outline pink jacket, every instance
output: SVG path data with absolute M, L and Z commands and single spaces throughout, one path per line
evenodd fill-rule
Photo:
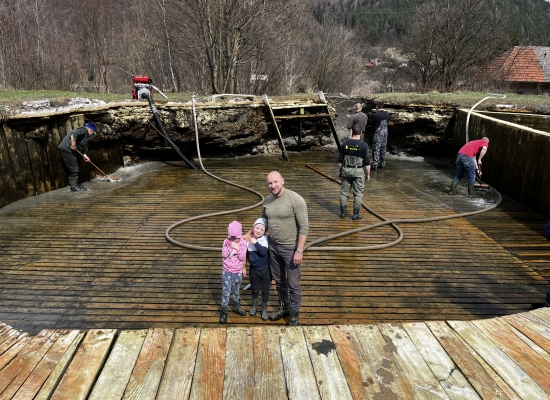
M 223 244 L 222 253 L 223 261 L 222 265 L 224 270 L 231 273 L 238 273 L 242 272 L 242 268 L 246 258 L 247 244 L 245 239 L 241 238 L 238 243 L 239 245 L 239 250 L 235 251 L 231 246 L 231 242 L 229 239 L 225 239 Z M 232 255 L 233 251 L 235 253 Z

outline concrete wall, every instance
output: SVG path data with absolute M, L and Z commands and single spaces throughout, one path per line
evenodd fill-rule
M 0 125 L 0 207 L 21 199 L 43 193 L 66 186 L 68 182 L 62 167 L 61 159 L 57 147 L 65 135 L 76 127 L 83 126 L 85 122 L 83 114 L 55 116 L 48 120 L 28 118 L 21 120 L 10 120 Z M 106 173 L 111 173 L 123 165 L 122 150 L 120 142 L 107 141 L 98 143 L 90 142 L 88 150 L 88 154 L 93 162 Z M 88 181 L 97 175 L 97 170 L 89 164 L 82 162 L 80 169 L 80 181 Z
M 530 128 L 474 112 L 470 115 L 469 130 L 469 140 L 479 139 L 486 135 L 490 140 L 488 151 L 483 160 L 483 180 L 498 190 L 532 209 L 550 217 L 550 133 Z M 460 110 L 455 125 L 455 151 L 459 149 L 465 142 L 465 129 L 467 110 Z

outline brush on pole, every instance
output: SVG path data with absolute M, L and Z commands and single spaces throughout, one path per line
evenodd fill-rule
M 118 178 L 112 178 L 110 177 L 105 173 L 90 160 L 89 162 L 103 175 L 98 179 L 112 182 L 118 182 L 121 180 Z M 79 150 L 75 150 L 82 156 L 84 156 Z

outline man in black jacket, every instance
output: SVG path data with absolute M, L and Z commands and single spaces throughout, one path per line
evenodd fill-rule
M 352 137 L 344 141 L 341 147 L 338 162 L 339 170 L 339 174 L 341 181 L 340 208 L 341 212 L 340 217 L 345 218 L 346 214 L 346 210 L 349 193 L 351 188 L 354 195 L 354 207 L 353 220 L 361 219 L 360 211 L 363 195 L 365 179 L 370 182 L 370 162 L 368 154 L 368 145 L 360 139 L 361 132 L 357 126 L 352 131 Z
M 85 162 L 90 162 L 90 158 L 86 155 L 89 136 L 93 135 L 97 130 L 96 126 L 94 122 L 88 122 L 85 126 L 76 128 L 67 134 L 58 147 L 58 149 L 62 158 L 64 169 L 69 181 L 71 191 L 84 191 L 88 188 L 78 184 L 79 174 L 79 170 L 77 154 L 77 150 L 81 153 Z

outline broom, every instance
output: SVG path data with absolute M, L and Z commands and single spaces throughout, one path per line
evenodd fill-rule
M 103 181 L 116 182 L 120 182 L 120 178 L 109 177 L 106 173 L 105 173 L 90 160 L 89 162 L 102 174 L 98 179 Z M 75 150 L 82 156 L 84 156 L 79 150 Z

